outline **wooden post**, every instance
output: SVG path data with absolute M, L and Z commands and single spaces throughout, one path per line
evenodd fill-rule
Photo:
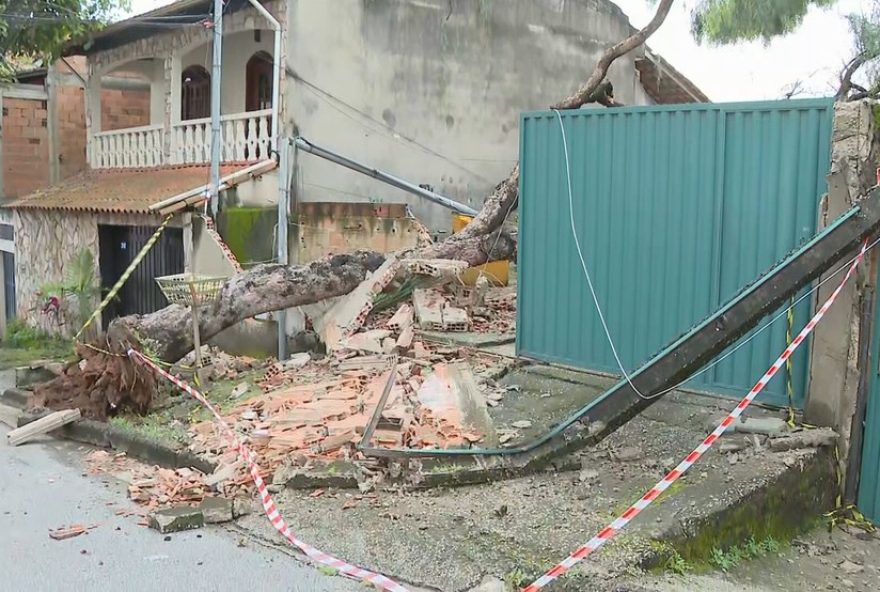
M 194 285 L 195 275 L 189 280 L 189 286 L 192 302 L 192 307 L 193 341 L 195 350 L 195 359 L 196 369 L 194 374 L 198 376 L 198 382 L 201 383 L 201 374 L 202 364 L 199 321 L 199 310 L 198 295 Z
M 26 442 L 38 436 L 59 428 L 80 418 L 81 414 L 79 409 L 73 409 L 69 410 L 57 411 L 21 427 L 11 431 L 7 435 L 8 442 L 12 447 Z

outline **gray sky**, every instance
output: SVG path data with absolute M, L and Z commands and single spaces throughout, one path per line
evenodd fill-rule
M 825 10 L 812 9 L 802 26 L 793 34 L 775 41 L 767 47 L 759 42 L 721 48 L 700 47 L 694 42 L 689 33 L 689 14 L 695 0 L 678 0 L 663 26 L 649 41 L 649 45 L 699 86 L 713 101 L 736 101 L 780 98 L 793 83 L 799 80 L 803 83 L 806 97 L 833 94 L 837 77 L 844 62 L 852 56 L 852 43 L 844 15 L 866 9 L 871 0 L 840 0 L 835 7 Z M 653 14 L 652 2 L 648 0 L 616 0 L 617 4 L 629 15 L 633 25 L 639 27 L 648 22 Z M 169 0 L 131 0 L 133 15 L 170 3 Z

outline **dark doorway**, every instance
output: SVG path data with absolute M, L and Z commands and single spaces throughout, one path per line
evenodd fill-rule
M 105 327 L 112 319 L 130 314 L 146 314 L 162 308 L 168 304 L 155 282 L 155 277 L 183 273 L 184 269 L 183 242 L 183 233 L 181 228 L 166 228 L 154 246 L 134 271 L 117 296 L 104 311 L 102 319 Z M 103 297 L 121 276 L 155 231 L 154 227 L 99 225 L 99 258 Z
M 14 271 L 15 261 L 14 254 L 9 252 L 2 252 L 3 276 L 5 295 L 4 309 L 7 322 L 15 318 L 16 314 L 15 281 L 15 269 Z
M 206 118 L 210 116 L 211 91 L 211 76 L 203 66 L 194 65 L 186 68 L 182 73 L 181 120 L 188 120 Z
M 246 67 L 246 112 L 270 109 L 272 105 L 273 81 L 273 56 L 263 51 L 254 54 L 248 61 Z

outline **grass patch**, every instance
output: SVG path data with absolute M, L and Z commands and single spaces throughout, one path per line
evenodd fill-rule
M 765 557 L 769 555 L 778 554 L 781 548 L 781 544 L 772 537 L 767 537 L 759 541 L 754 536 L 741 545 L 734 546 L 726 550 L 717 548 L 713 548 L 709 559 L 710 564 L 724 572 L 727 572 L 736 567 L 744 561 Z
M 24 365 L 38 359 L 59 360 L 70 360 L 73 355 L 73 347 L 71 341 L 58 336 L 52 335 L 27 325 L 23 322 L 17 319 L 10 322 L 7 326 L 6 333 L 0 345 L 0 369 L 8 369 Z
M 109 423 L 123 430 L 173 448 L 180 448 L 190 442 L 189 429 L 191 425 L 214 419 L 209 411 L 193 400 L 191 412 L 180 412 L 179 405 L 185 405 L 189 396 L 181 393 L 176 389 L 169 388 L 165 393 L 172 393 L 171 400 L 164 394 L 159 397 L 164 401 L 148 415 L 142 416 L 128 414 L 111 417 Z M 251 398 L 263 393 L 256 383 L 263 375 L 264 371 L 242 374 L 233 380 L 223 380 L 209 383 L 202 393 L 224 413 L 233 407 Z M 242 395 L 233 399 L 232 391 L 243 382 L 247 383 L 250 388 Z
M 114 416 L 108 420 L 110 424 L 126 432 L 142 436 L 173 448 L 179 448 L 189 440 L 188 427 L 181 422 L 174 421 L 161 414 L 152 414 L 146 416 L 126 415 Z

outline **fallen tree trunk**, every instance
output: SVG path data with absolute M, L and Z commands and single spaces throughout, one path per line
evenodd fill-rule
M 304 265 L 286 266 L 275 264 L 259 265 L 226 281 L 216 299 L 200 306 L 200 335 L 205 340 L 242 321 L 260 314 L 311 304 L 349 293 L 385 260 L 385 254 L 360 250 L 354 253 L 339 255 Z M 174 363 L 193 349 L 191 308 L 175 303 L 155 313 L 123 317 L 113 321 L 107 331 L 107 342 L 118 353 L 130 347 L 144 348 L 162 361 Z M 517 243 L 512 236 L 499 231 L 487 235 L 454 241 L 448 240 L 423 250 L 413 251 L 408 257 L 419 258 L 457 259 L 473 266 L 493 260 L 515 258 Z

